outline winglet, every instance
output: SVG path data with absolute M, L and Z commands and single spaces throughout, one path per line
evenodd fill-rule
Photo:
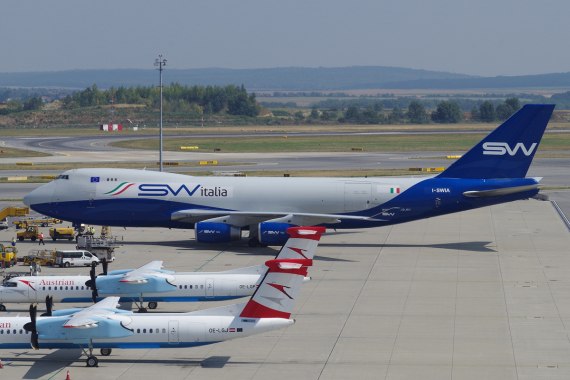
M 444 178 L 488 179 L 495 178 L 524 178 L 529 168 L 553 111 L 554 105 L 529 104 L 524 106 L 443 172 L 437 177 Z

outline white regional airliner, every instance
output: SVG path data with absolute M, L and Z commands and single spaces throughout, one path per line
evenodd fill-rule
M 266 272 L 258 288 L 248 302 L 219 307 L 188 313 L 152 313 L 142 314 L 116 309 L 120 297 L 109 297 L 88 308 L 54 311 L 52 316 L 37 317 L 35 306 L 30 305 L 30 317 L 0 317 L 0 349 L 28 349 L 31 341 L 32 348 L 82 348 L 87 357 L 87 367 L 97 366 L 99 360 L 92 354 L 93 348 L 100 348 L 103 356 L 110 355 L 112 348 L 174 348 L 200 346 L 274 330 L 292 325 L 294 321 L 290 317 L 302 283 L 307 274 L 308 267 L 312 265 L 312 260 L 304 258 L 298 259 L 287 258 L 266 261 Z M 318 242 L 321 236 L 321 230 L 299 228 L 296 232 L 299 238 Z
M 241 238 L 241 229 L 250 229 L 250 244 L 281 245 L 286 239 L 285 230 L 293 225 L 322 225 L 334 229 L 374 227 L 400 223 L 532 197 L 538 193 L 539 179 L 525 178 L 555 105 L 526 105 L 438 176 L 406 178 L 282 178 L 228 177 L 197 177 L 161 172 L 121 169 L 80 169 L 66 171 L 51 183 L 41 186 L 25 196 L 24 202 L 37 212 L 78 224 L 82 223 L 100 225 L 145 227 L 194 228 L 197 242 L 227 242 Z
M 92 267 L 90 276 L 74 276 L 62 275 L 14 277 L 6 281 L 0 288 L 0 311 L 6 311 L 5 303 L 34 303 L 46 301 L 48 312 L 51 310 L 52 302 L 77 303 L 84 302 L 95 302 L 107 296 L 120 296 L 121 302 L 133 302 L 137 304 L 140 312 L 146 312 L 142 302 L 148 302 L 149 309 L 155 309 L 158 302 L 183 302 L 228 300 L 252 295 L 266 270 L 266 265 L 261 265 L 219 272 L 200 272 L 178 273 L 162 269 L 162 261 L 154 261 L 134 270 L 117 270 L 95 277 L 95 267 Z M 277 255 L 275 259 L 296 258 L 312 259 L 317 242 L 313 240 L 300 238 L 295 228 L 288 230 L 290 237 Z M 324 233 L 324 227 L 305 227 L 307 229 Z M 96 287 L 92 286 L 94 280 Z

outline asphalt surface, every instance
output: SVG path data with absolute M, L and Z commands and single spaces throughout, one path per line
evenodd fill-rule
M 0 369 L 0 378 L 64 379 L 68 370 L 72 379 L 268 379 L 443 379 L 570 379 L 570 281 L 567 274 L 570 270 L 570 233 L 549 201 L 527 200 L 388 227 L 330 233 L 323 237 L 311 274 L 313 280 L 304 286 L 294 314 L 297 323 L 287 329 L 224 343 L 192 349 L 114 350 L 110 357 L 100 357 L 100 368 L 86 368 L 78 350 L 0 350 L 4 369 Z M 192 231 L 149 228 L 116 229 L 112 232 L 126 243 L 117 250 L 117 259 L 111 269 L 134 268 L 156 259 L 164 260 L 166 268 L 181 271 L 217 271 L 258 264 L 275 255 L 275 248 L 248 248 L 244 242 L 230 245 L 202 245 L 194 242 Z M 449 162 L 431 152 L 410 154 L 281 154 L 225 156 L 227 160 L 251 163 L 255 166 L 282 170 L 331 168 L 448 166 Z M 536 159 L 528 175 L 544 177 L 543 184 L 568 186 L 570 181 L 567 174 L 570 159 Z M 49 160 L 92 162 L 109 160 L 106 150 L 84 151 L 66 150 Z M 20 199 L 39 184 L 0 184 L 0 199 Z M 221 303 L 161 303 L 157 312 L 183 312 L 217 306 Z M 142 157 L 156 157 L 156 152 L 118 151 L 112 155 L 122 160 L 140 161 Z M 570 191 L 545 192 L 570 211 Z M 43 273 L 86 274 L 86 269 L 44 269 Z M 26 314 L 27 305 L 7 305 L 10 313 L 1 315 Z M 34 242 L 17 243 L 21 253 L 38 247 Z M 72 248 L 73 243 L 47 241 L 47 247 Z M 9 241 L 16 231 L 0 231 L 0 241 Z M 0 207 L 19 202 L 0 200 Z M 76 306 L 56 304 L 56 309 Z

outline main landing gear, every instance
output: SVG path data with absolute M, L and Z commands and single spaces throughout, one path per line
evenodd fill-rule
M 87 349 L 82 348 L 83 355 L 87 356 L 86 361 L 86 366 L 89 367 L 97 367 L 99 361 L 97 357 L 93 355 L 93 348 L 92 341 L 90 341 Z M 113 349 L 109 348 L 102 348 L 99 353 L 103 356 L 107 356 L 111 355 Z
M 144 307 L 143 299 L 142 294 L 139 298 L 138 302 L 133 300 L 133 301 L 138 308 L 138 312 L 141 313 L 145 313 L 147 312 L 147 308 Z M 153 301 L 149 302 L 148 303 L 148 309 L 154 310 L 157 308 L 158 304 L 157 302 Z
M 6 306 L 4 304 L 0 304 L 0 312 L 2 312 L 6 311 Z

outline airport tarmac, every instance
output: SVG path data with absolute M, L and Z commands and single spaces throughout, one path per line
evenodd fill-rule
M 527 200 L 394 226 L 326 234 L 321 241 L 314 266 L 310 272 L 313 280 L 304 285 L 294 315 L 296 324 L 284 330 L 199 348 L 147 350 L 114 350 L 110 357 L 100 357 L 99 368 L 87 368 L 76 350 L 0 351 L 4 367 L 0 372 L 1 378 L 64 379 L 68 370 L 72 379 L 292 379 L 570 379 L 570 258 L 570 234 L 549 201 Z M 168 269 L 215 271 L 257 264 L 273 256 L 276 248 L 248 248 L 246 244 L 205 246 L 193 242 L 193 231 L 146 228 L 114 229 L 114 234 L 124 237 L 125 243 L 118 251 L 114 269 L 136 267 L 154 259 L 163 259 Z M 187 311 L 220 305 L 203 303 L 160 303 L 158 311 Z M 45 269 L 44 273 L 88 273 L 86 269 Z M 12 313 L 26 313 L 27 305 L 8 305 Z M 46 247 L 71 247 L 73 243 L 48 241 Z M 19 251 L 24 253 L 38 245 L 18 242 Z M 16 231 L 0 231 L 0 241 L 8 241 Z

